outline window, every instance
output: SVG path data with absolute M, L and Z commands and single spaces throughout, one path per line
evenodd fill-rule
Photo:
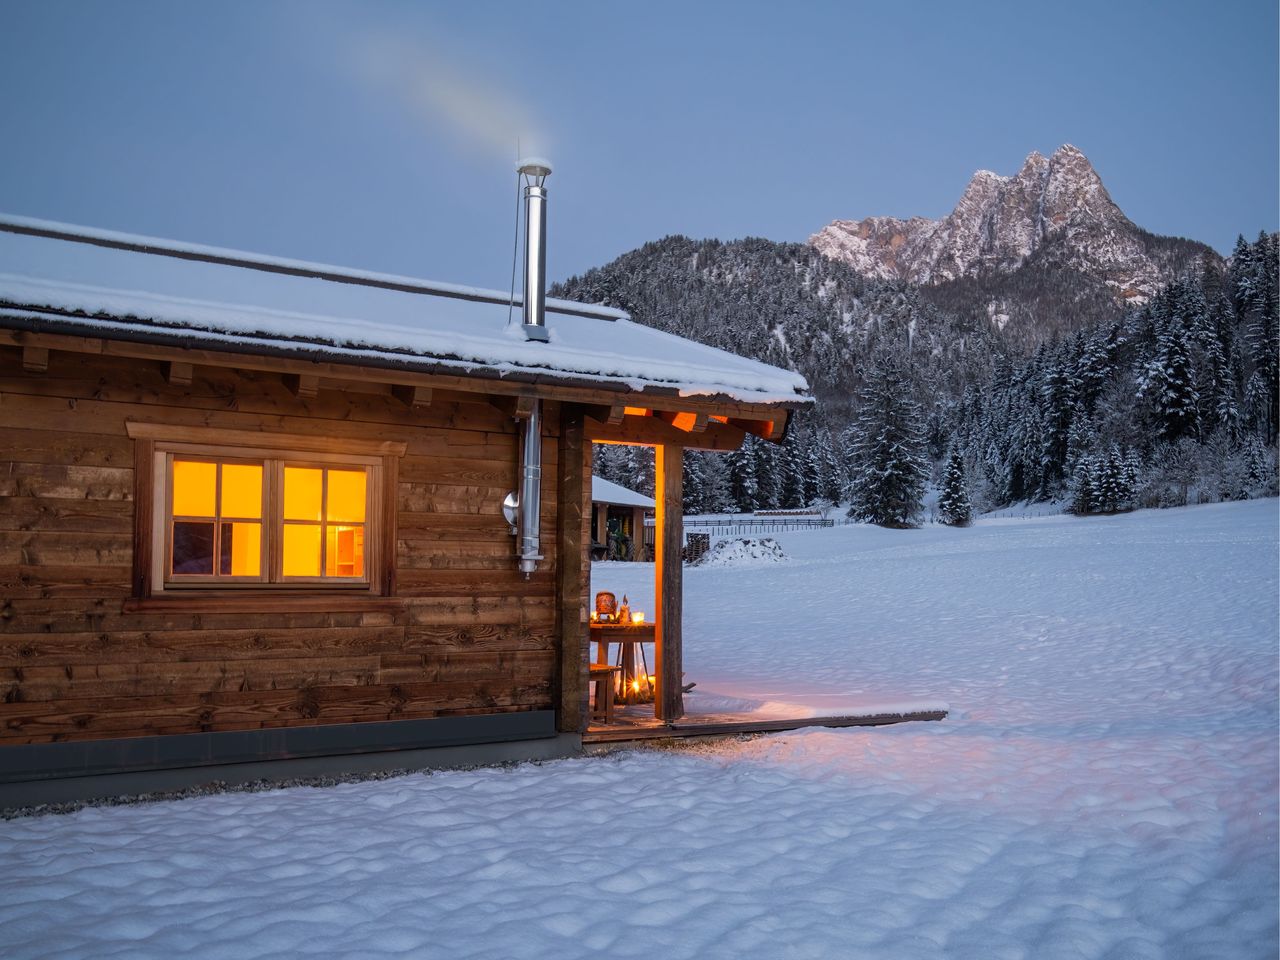
M 255 461 L 171 453 L 166 458 L 169 497 L 166 584 L 173 586 L 196 583 L 207 585 L 242 583 L 367 583 L 367 522 L 371 465 L 335 465 L 282 458 L 266 458 Z
M 276 588 L 335 589 L 378 593 L 388 581 L 379 548 L 394 539 L 381 528 L 392 512 L 382 493 L 388 470 L 394 483 L 394 459 L 386 456 L 261 446 L 270 435 L 246 434 L 253 446 L 145 439 L 153 466 L 149 496 L 151 507 L 148 592 Z M 348 447 L 382 453 L 385 446 L 403 449 L 403 445 L 353 442 Z M 238 431 L 209 431 L 211 439 L 224 439 Z M 194 428 L 174 428 L 182 435 L 197 433 Z M 311 439 L 313 446 L 338 446 Z M 304 447 L 308 438 L 292 438 Z
M 173 579 L 198 578 L 217 581 L 240 579 L 261 580 L 264 566 L 262 527 L 266 514 L 264 472 L 264 463 L 203 460 L 176 455 L 169 458 L 170 526 L 169 574 Z

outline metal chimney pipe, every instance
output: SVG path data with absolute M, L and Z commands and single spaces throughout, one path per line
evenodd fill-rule
M 523 329 L 528 341 L 548 342 L 548 334 L 545 324 L 545 282 L 546 200 L 545 179 L 552 172 L 549 162 L 535 157 L 520 161 L 517 172 L 525 178 L 524 194 L 526 221 L 523 311 Z M 540 549 L 540 494 L 542 467 L 541 402 L 535 401 L 523 426 L 523 434 L 519 517 L 518 566 L 526 578 L 537 569 L 538 561 L 543 559 Z
M 544 558 L 540 552 L 540 493 L 542 469 L 541 464 L 541 404 L 538 400 L 533 405 L 530 415 L 524 422 L 524 435 L 520 506 L 519 569 L 527 577 L 536 570 L 538 561 Z
M 525 177 L 524 198 L 526 220 L 523 315 L 523 329 L 527 339 L 546 342 L 549 335 L 545 325 L 546 229 L 546 208 L 547 192 L 544 185 L 546 177 L 552 172 L 548 161 L 538 158 L 528 158 L 520 162 L 518 172 Z

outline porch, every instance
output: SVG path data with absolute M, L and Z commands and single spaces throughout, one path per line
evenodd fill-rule
M 892 713 L 875 711 L 827 716 L 758 719 L 739 713 L 688 714 L 680 720 L 668 723 L 657 719 L 646 705 L 638 704 L 616 708 L 612 722 L 593 721 L 581 737 L 584 744 L 609 743 L 658 739 L 676 739 L 692 737 L 780 732 L 812 727 L 835 728 L 862 726 L 878 726 L 913 721 L 934 721 L 944 719 L 947 714 L 946 710 L 932 709 Z
M 585 432 L 588 441 L 649 446 L 654 448 L 655 510 L 648 528 L 652 533 L 652 562 L 586 562 L 584 601 L 587 615 L 583 633 L 587 670 L 582 737 L 585 744 L 776 732 L 813 727 L 836 728 L 944 719 L 947 706 L 939 700 L 881 696 L 848 697 L 817 676 L 781 701 L 741 689 L 731 675 L 712 678 L 684 672 L 684 566 L 682 558 L 688 526 L 701 531 L 708 521 L 685 521 L 681 510 L 684 448 L 731 448 L 742 440 L 715 423 L 705 432 L 681 431 L 671 422 L 628 409 L 625 434 L 588 417 Z M 814 516 L 762 517 L 759 524 L 791 529 L 831 527 L 832 521 Z M 760 433 L 776 438 L 778 427 L 770 423 Z

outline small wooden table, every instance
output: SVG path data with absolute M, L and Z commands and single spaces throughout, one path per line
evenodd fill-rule
M 621 676 L 618 703 L 632 703 L 631 683 L 638 674 L 637 665 L 637 644 L 657 642 L 654 623 L 632 624 L 613 624 L 592 622 L 590 626 L 590 640 L 597 645 L 595 665 L 605 665 L 609 664 L 609 645 L 616 642 L 620 647 Z

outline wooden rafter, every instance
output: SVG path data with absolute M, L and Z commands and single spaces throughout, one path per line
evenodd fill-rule
M 433 392 L 431 387 L 407 385 L 396 385 L 392 387 L 392 395 L 407 407 L 414 408 L 421 408 L 429 406 L 432 402 Z
M 539 397 L 532 395 L 522 395 L 520 396 L 507 396 L 491 397 L 489 403 L 511 418 L 517 420 L 527 419 L 532 413 L 533 407 Z
M 49 362 L 49 350 L 43 347 L 31 346 L 25 346 L 22 350 L 22 366 L 24 371 L 32 373 L 46 373 Z
M 706 430 L 709 419 L 708 414 L 685 411 L 659 411 L 655 414 L 663 420 L 677 429 L 691 433 L 700 433 Z
M 167 364 L 166 375 L 167 382 L 171 385 L 185 386 L 191 384 L 193 380 L 194 370 L 193 364 L 181 361 L 171 361 Z
M 319 376 L 314 374 L 286 374 L 283 379 L 286 386 L 296 397 L 303 399 L 315 398 L 318 394 L 319 386 Z
M 776 442 L 781 441 L 784 436 L 789 413 L 785 410 L 777 410 L 772 413 L 772 419 L 750 419 L 733 417 L 729 418 L 729 423 L 748 433 L 764 439 Z
M 674 444 L 695 449 L 730 451 L 738 449 L 746 436 L 742 430 L 730 425 L 707 422 L 702 432 L 694 433 L 683 431 L 669 424 L 659 417 L 629 417 L 620 424 L 610 425 L 591 418 L 585 422 L 589 440 L 596 442 L 656 446 L 662 444 Z

